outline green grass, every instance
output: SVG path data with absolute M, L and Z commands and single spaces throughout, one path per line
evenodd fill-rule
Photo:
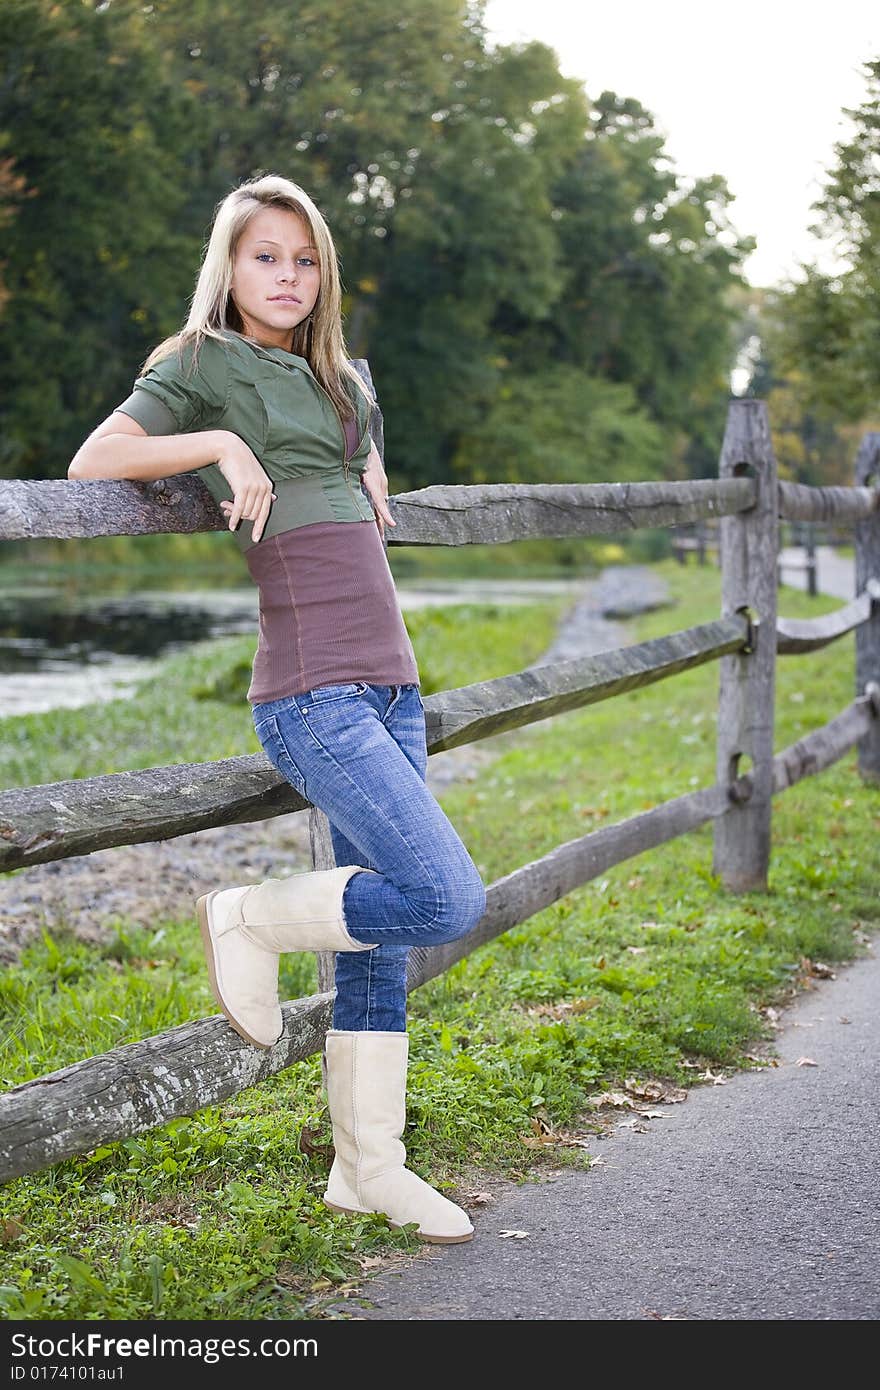
M 633 1076 L 690 1085 L 703 1069 L 738 1069 L 771 1035 L 761 1009 L 790 999 L 809 977 L 810 963 L 840 964 L 859 955 L 880 917 L 875 865 L 880 792 L 860 783 L 853 754 L 775 799 L 769 890 L 740 896 L 726 893 L 712 871 L 712 831 L 707 827 L 616 867 L 468 957 L 411 996 L 408 1149 L 413 1168 L 454 1195 L 489 1174 L 522 1179 L 547 1165 L 590 1163 L 584 1149 L 528 1144 L 536 1126 L 589 1136 L 599 1123 L 588 1098 Z M 330 1131 L 316 1056 L 219 1106 L 0 1187 L 1 1307 L 7 1318 L 209 1319 L 320 1318 L 363 1278 L 363 1262 L 414 1244 L 378 1217 L 355 1219 L 330 1214 L 322 1205 Z M 448 789 L 441 800 L 488 882 L 569 840 L 713 780 L 718 666 L 711 664 L 648 688 L 505 735 L 496 759 L 478 780 Z M 2 979 L 0 1073 L 5 1086 L 214 1011 L 192 922 L 168 922 L 149 933 L 125 924 L 101 951 L 77 942 L 62 930 L 44 935 Z M 99 730 L 66 711 L 1 723 L 6 785 L 148 765 L 256 751 L 256 741 L 237 695 L 245 643 L 227 639 L 168 662 L 166 678 L 148 685 L 136 701 L 104 706 Z M 547 647 L 561 604 L 522 609 L 421 610 L 410 627 L 427 689 L 443 688 L 521 668 Z M 823 651 L 778 663 L 776 747 L 781 748 L 836 714 L 854 695 L 852 636 Z M 638 621 L 640 639 L 712 619 L 720 608 L 717 570 L 661 565 L 677 603 Z M 780 609 L 792 617 L 828 611 L 836 602 L 783 589 Z M 284 957 L 285 994 L 307 993 L 309 961 Z M 177 729 L 167 727 L 167 709 L 177 711 Z

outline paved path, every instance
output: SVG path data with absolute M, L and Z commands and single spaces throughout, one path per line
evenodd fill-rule
M 429 1248 L 402 1271 L 381 1274 L 362 1289 L 370 1305 L 356 1312 L 368 1320 L 540 1320 L 723 1319 L 872 1320 L 880 1316 L 880 1206 L 877 1194 L 877 1135 L 880 1130 L 880 1031 L 877 1002 L 880 992 L 880 956 L 871 954 L 824 980 L 782 1015 L 776 1041 L 779 1066 L 735 1074 L 691 1089 L 686 1103 L 656 1107 L 665 1117 L 645 1121 L 645 1133 L 622 1128 L 590 1149 L 605 1161 L 588 1172 L 565 1172 L 549 1182 L 509 1187 L 489 1207 L 472 1214 L 477 1234 L 469 1245 Z M 524 1238 L 500 1236 L 510 1230 L 528 1232 Z M 797 1065 L 803 1056 L 817 1065 Z
M 848 601 L 855 596 L 854 583 L 854 562 L 851 557 L 841 555 L 833 547 L 819 546 L 816 550 L 816 572 L 817 586 L 820 592 Z M 780 550 L 783 582 L 793 587 L 807 589 L 807 574 L 803 569 L 787 567 L 787 562 L 794 561 L 802 565 L 805 553 L 803 547 L 791 547 Z

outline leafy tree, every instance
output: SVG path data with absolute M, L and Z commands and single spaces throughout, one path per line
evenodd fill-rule
M 631 383 L 641 404 L 656 419 L 690 437 L 689 472 L 714 472 L 727 403 L 732 331 L 738 314 L 732 293 L 741 283 L 738 268 L 755 243 L 735 233 L 726 215 L 730 192 L 720 176 L 696 180 L 690 187 L 680 184 L 665 155 L 651 116 L 636 100 L 605 91 L 594 105 L 592 120 L 574 162 L 564 172 L 553 189 L 565 274 L 559 305 L 543 337 L 551 355 L 581 363 L 590 373 Z
M 750 247 L 726 223 L 727 189 L 716 175 L 684 187 L 670 169 L 650 115 L 633 99 L 605 93 L 592 105 L 579 82 L 560 76 L 554 51 L 539 42 L 488 49 L 479 0 L 303 0 L 297 6 L 233 0 L 6 0 L 0 11 L 0 221 L 3 227 L 0 467 L 20 476 L 61 472 L 84 434 L 124 396 L 148 348 L 181 324 L 215 205 L 237 182 L 263 171 L 280 171 L 306 187 L 328 217 L 340 249 L 349 350 L 369 359 L 386 419 L 386 445 L 395 487 L 418 486 L 483 468 L 477 457 L 516 425 L 541 419 L 554 441 L 578 441 L 555 460 L 581 477 L 594 468 L 714 472 L 726 400 L 739 261 Z M 553 461 L 546 453 L 509 464 L 529 474 Z
M 638 404 L 632 387 L 625 383 L 612 383 L 587 375 L 579 368 L 566 363 L 555 363 L 518 376 L 509 373 L 490 411 L 478 426 L 461 437 L 455 463 L 462 481 L 549 483 L 554 482 L 593 483 L 611 481 L 637 481 L 670 476 L 666 433 Z
M 862 65 L 868 91 L 860 107 L 844 111 L 854 125 L 851 134 L 835 146 L 835 163 L 828 174 L 824 191 L 813 207 L 820 214 L 812 231 L 832 244 L 848 268 L 830 274 L 802 263 L 803 282 L 784 285 L 772 299 L 776 326 L 770 325 L 769 351 L 783 371 L 796 370 L 803 380 L 806 396 L 814 407 L 853 422 L 880 411 L 880 358 L 876 349 L 880 333 L 880 187 L 877 170 L 880 165 L 880 62 L 879 58 Z
M 181 117 L 174 94 L 165 85 L 158 59 L 145 43 L 135 7 L 97 8 L 71 0 L 52 4 L 44 0 L 5 0 L 0 9 L 0 129 L 3 147 L 14 152 L 14 216 L 4 229 L 4 331 L 0 345 L 0 420 L 3 472 L 21 475 L 56 471 L 67 461 L 107 401 L 127 394 L 145 337 L 152 336 L 165 299 L 181 299 L 189 276 L 179 274 L 173 229 L 174 213 L 180 201 L 178 168 L 164 152 L 157 130 L 172 131 Z

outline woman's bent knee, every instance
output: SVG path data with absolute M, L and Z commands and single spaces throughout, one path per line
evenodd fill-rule
M 431 934 L 431 944 L 437 945 L 446 944 L 467 935 L 485 914 L 487 898 L 485 888 L 476 870 L 473 866 L 469 872 L 452 876 L 433 891 L 430 912 L 423 917 L 420 925 Z M 423 912 L 426 905 L 423 895 L 421 905 Z

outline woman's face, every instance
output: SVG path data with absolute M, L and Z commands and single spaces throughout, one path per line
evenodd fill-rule
M 235 254 L 231 293 L 242 320 L 244 334 L 265 346 L 291 350 L 294 329 L 313 310 L 320 287 L 320 271 L 317 248 L 310 244 L 308 227 L 299 215 L 290 210 L 269 207 L 258 210 L 251 218 L 238 243 Z

